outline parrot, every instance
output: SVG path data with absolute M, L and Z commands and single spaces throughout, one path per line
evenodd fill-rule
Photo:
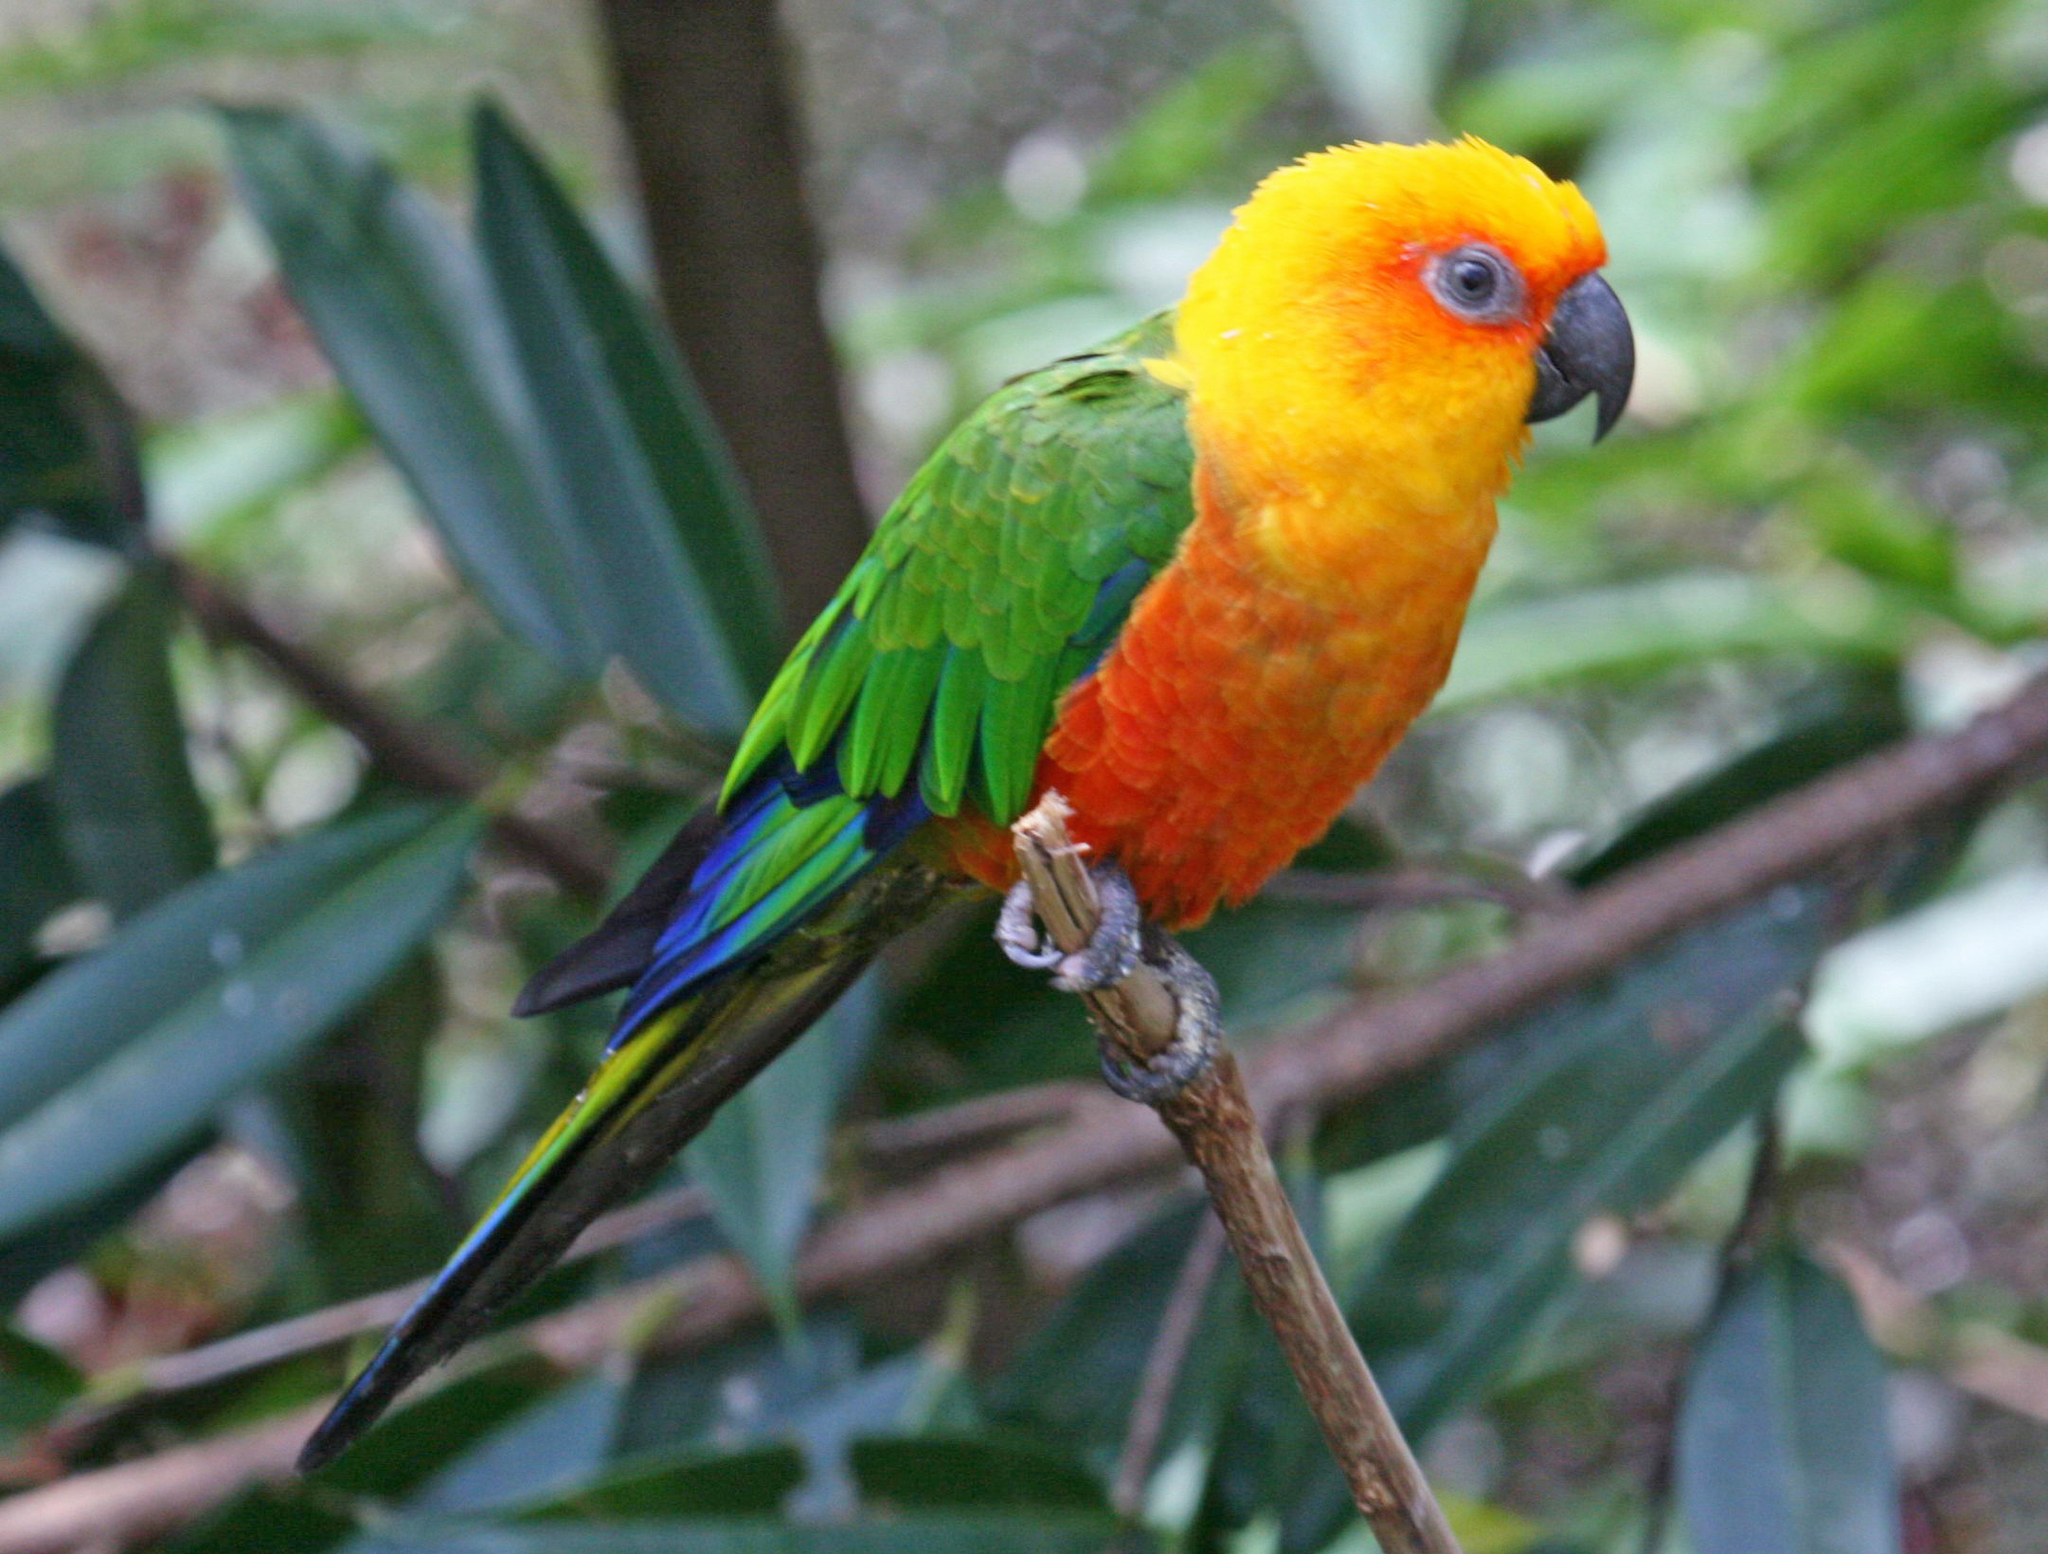
M 1633 382 L 1635 345 L 1594 212 L 1577 187 L 1470 136 L 1454 142 L 1343 145 L 1302 157 L 1261 181 L 1173 306 L 1094 347 L 1013 379 L 969 414 L 911 477 L 836 594 L 792 649 L 741 736 L 721 790 L 596 929 L 535 975 L 512 1010 L 524 1016 L 625 989 L 601 1065 L 305 1444 L 300 1467 L 315 1470 L 351 1444 L 413 1380 L 472 1337 L 608 1206 L 647 1185 L 720 1106 L 821 1016 L 890 940 L 966 890 L 1004 895 L 997 936 L 1007 954 L 1071 989 L 1105 985 L 1143 956 L 1172 971 L 1186 1026 L 1152 1072 L 1110 1071 L 1124 1094 L 1154 1100 L 1198 1073 L 1214 1043 L 1214 987 L 1163 936 L 1246 899 L 1332 824 L 1442 685 L 1527 427 L 1594 399 L 1596 441 L 1619 419 Z M 1105 900 L 1103 926 L 1086 950 L 1066 957 L 1036 945 L 1007 827 L 1051 789 L 1063 796 Z

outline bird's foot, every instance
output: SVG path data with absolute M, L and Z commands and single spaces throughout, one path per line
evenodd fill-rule
M 994 935 L 1006 956 L 1015 964 L 1031 970 L 1053 970 L 1052 983 L 1059 991 L 1081 993 L 1104 989 L 1128 975 L 1141 960 L 1159 974 L 1173 995 L 1176 1011 L 1174 1036 L 1165 1048 L 1142 1064 L 1135 1064 L 1105 1038 L 1101 1046 L 1105 1083 L 1120 1097 L 1153 1106 L 1183 1090 L 1209 1068 L 1220 1043 L 1217 988 L 1207 971 L 1166 933 L 1143 923 L 1142 908 L 1127 874 L 1112 861 L 1092 868 L 1103 917 L 1086 949 L 1068 954 L 1042 939 L 1036 923 L 1034 898 L 1028 883 L 1020 880 L 1006 895 Z
M 1142 909 L 1129 878 L 1117 863 L 1104 861 L 1090 871 L 1103 913 L 1087 947 L 1067 954 L 1041 938 L 1035 920 L 1035 903 L 1029 884 L 1022 879 L 1007 892 L 994 935 L 1007 958 L 1024 969 L 1053 970 L 1052 985 L 1061 992 L 1079 993 L 1104 989 L 1130 973 L 1140 959 Z
M 1209 1070 L 1221 1045 L 1220 1002 L 1214 978 L 1169 935 L 1148 925 L 1144 931 L 1140 958 L 1164 980 L 1175 1002 L 1175 1029 L 1170 1044 L 1141 1064 L 1134 1064 L 1106 1038 L 1100 1042 L 1104 1080 L 1111 1090 L 1125 1099 L 1154 1106 L 1184 1091 Z

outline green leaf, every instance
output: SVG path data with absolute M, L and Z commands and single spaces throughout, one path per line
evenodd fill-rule
M 584 1526 L 569 1523 L 489 1524 L 432 1521 L 389 1525 L 352 1546 L 352 1554 L 901 1554 L 908 1549 L 923 1554 L 1101 1554 L 1118 1527 L 1112 1519 L 1057 1509 L 1036 1509 L 1030 1514 L 931 1513 L 825 1525 L 784 1522 L 762 1518 L 673 1521 L 620 1521 Z M 1151 1537 L 1139 1534 L 1127 1546 L 1135 1551 L 1156 1547 Z
M 1804 1015 L 1804 1025 L 1824 1068 L 1853 1070 L 1891 1056 L 1916 1043 L 2025 1004 L 2048 991 L 2048 869 L 2018 867 L 1945 895 L 1916 911 L 1867 929 L 1838 946 L 1824 963 Z
M 1884 1365 L 1862 1326 L 1854 1300 L 1831 1273 L 1781 1244 L 1743 1273 L 1710 1322 L 1688 1377 L 1676 1432 L 1676 1489 L 1697 1554 L 1880 1554 L 1901 1548 L 1897 1479 L 1887 1424 Z
M 1907 731 L 1896 675 L 1855 673 L 1825 679 L 1795 697 L 1780 732 L 1637 813 L 1614 839 L 1571 873 L 1572 884 L 1588 888 L 1669 848 L 1702 835 L 1759 804 L 1861 756 Z M 1544 1030 L 1526 1023 L 1479 1046 L 1418 1072 L 1326 1116 L 1317 1134 L 1317 1158 L 1325 1171 L 1355 1167 L 1438 1137 L 1489 1094 Z
M 1344 1299 L 1346 1313 L 1404 1427 L 1419 1437 L 1498 1377 L 1575 1280 L 1569 1248 L 1580 1227 L 1597 1212 L 1630 1213 L 1659 1202 L 1708 1148 L 1767 1103 L 1804 1048 L 1788 1004 L 1809 977 L 1823 945 L 1831 895 L 1818 886 L 1783 886 L 1762 901 L 1685 934 L 1594 988 L 1552 1005 L 1491 1042 L 1510 1055 L 1476 1088 L 1452 1132 L 1447 1166 Z M 1342 1482 L 1324 1459 L 1313 1456 L 1288 1508 L 1285 1549 L 1319 1548 L 1351 1514 Z
M 573 1382 L 542 1399 L 472 1445 L 424 1484 L 409 1502 L 412 1510 L 451 1514 L 467 1514 L 498 1509 L 554 1494 L 595 1475 L 609 1458 L 620 1422 L 627 1386 L 621 1377 L 599 1374 Z
M 102 950 L 47 978 L 0 1018 L 0 1238 L 13 1239 L 52 1216 L 70 1213 L 173 1153 L 201 1132 L 226 1098 L 274 1072 L 367 996 L 435 925 L 462 883 L 482 817 L 434 805 L 395 812 L 295 841 L 241 868 L 207 877 L 146 912 Z
M 42 1427 L 83 1390 L 83 1379 L 73 1366 L 60 1355 L 10 1328 L 0 1330 L 0 1447 L 13 1449 L 30 1433 Z
M 124 919 L 214 867 L 215 847 L 210 820 L 187 761 L 184 728 L 167 658 L 176 609 L 154 569 L 141 569 L 96 619 L 62 676 L 52 716 L 52 767 L 50 782 L 68 851 L 88 888 Z
M 708 1449 L 653 1454 L 631 1459 L 607 1472 L 518 1510 L 522 1519 L 537 1520 L 694 1516 L 718 1517 L 774 1513 L 805 1478 L 804 1459 L 794 1446 L 779 1444 L 741 1452 L 719 1452 Z
M 478 243 L 531 392 L 541 444 L 553 465 L 589 564 L 578 588 L 609 649 L 625 659 L 648 689 L 687 722 L 736 734 L 780 661 L 774 582 L 746 500 L 713 423 L 683 365 L 538 160 L 501 113 L 486 103 L 475 115 Z
M 1727 654 L 1775 652 L 1892 660 L 1907 640 L 1907 621 L 1874 590 L 1867 597 L 1804 589 L 1735 573 L 1693 572 L 1519 603 L 1494 605 L 1474 613 L 1462 637 L 1449 680 L 1432 707 L 1440 713 L 1587 676 L 1629 674 Z
M 963 1436 L 921 1436 L 894 1439 L 872 1438 L 854 1441 L 850 1452 L 851 1468 L 865 1506 L 890 1510 L 929 1508 L 1061 1508 L 1108 1513 L 1102 1489 L 1091 1474 L 1071 1459 L 1022 1442 Z
M 1176 1205 L 1102 1259 L 1036 1330 L 990 1394 L 991 1413 L 1043 1440 L 1064 1442 L 1105 1477 L 1114 1470 L 1130 1420 L 1131 1404 L 1207 1205 L 1205 1201 Z M 1164 1422 L 1157 1457 L 1163 1461 L 1191 1439 L 1206 1447 L 1219 1427 L 1252 1316 L 1241 1282 L 1226 1253 L 1212 1281 Z
M 534 1356 L 524 1355 L 433 1389 L 399 1409 L 341 1458 L 321 1470 L 314 1481 L 324 1490 L 390 1500 L 416 1493 L 452 1462 L 547 1399 L 550 1380 L 548 1368 Z
M 298 1219 L 311 1254 L 307 1274 L 318 1286 L 307 1293 L 331 1303 L 429 1272 L 447 1240 L 463 1231 L 419 1149 L 419 1108 L 425 1047 L 441 1023 L 443 1000 L 439 971 L 430 952 L 415 952 L 363 1009 L 318 1050 L 268 1089 L 281 1125 L 279 1142 L 296 1182 Z
M 533 464 L 533 414 L 522 398 L 509 343 L 473 258 L 424 201 L 363 147 L 284 109 L 235 108 L 224 111 L 235 167 L 247 200 L 273 243 L 287 286 L 338 374 L 359 402 L 384 449 L 411 482 L 454 559 L 503 623 L 565 668 L 588 676 L 602 666 L 603 647 L 576 591 L 574 559 L 563 546 L 556 510 L 560 499 Z
M 792 1498 L 792 1508 L 818 1517 L 849 1515 L 857 1501 L 845 1461 L 852 1438 L 919 1429 L 959 1372 L 941 1340 L 862 1368 L 861 1336 L 844 1316 L 811 1317 L 796 1343 L 761 1336 L 721 1347 L 713 1352 L 651 1363 L 635 1376 L 619 1436 L 622 1454 L 791 1440 L 801 1446 L 810 1472 Z
M 35 934 L 52 915 L 84 893 L 59 840 L 59 819 L 45 779 L 29 779 L 0 793 L 0 857 L 8 860 L 4 874 L 0 876 L 0 998 L 4 998 L 31 966 L 35 955 Z
M 1700 1154 L 1766 1102 L 1803 1047 L 1786 1002 L 1807 979 L 1821 949 L 1825 894 L 1817 888 L 1785 887 L 1763 903 L 1700 929 L 1623 971 L 1608 985 L 1537 1015 L 1523 1057 L 1452 1131 L 1452 1154 L 1442 1174 L 1405 1221 L 1345 1305 L 1407 1427 L 1422 1434 L 1501 1371 L 1544 1310 L 1571 1283 L 1570 1240 L 1593 1213 L 1628 1213 L 1659 1202 Z
M 292 1488 L 265 1487 L 247 1491 L 173 1540 L 151 1546 L 156 1554 L 247 1554 L 254 1549 L 266 1554 L 316 1554 L 334 1547 L 356 1526 L 354 1519 L 314 1503 L 304 1493 Z
M 860 1340 L 850 1321 L 838 1313 L 810 1318 L 801 1347 L 759 1333 L 693 1355 L 650 1358 L 635 1374 L 619 1441 L 621 1456 L 800 1437 L 794 1423 L 808 1409 L 857 1385 L 861 1370 Z M 893 1405 L 860 1422 L 864 1433 L 876 1433 L 899 1426 L 898 1411 Z
M 800 1321 L 792 1280 L 795 1251 L 811 1219 L 825 1160 L 825 1148 L 841 1097 L 865 1058 L 879 1017 L 872 979 L 863 979 L 804 1036 L 722 1107 L 684 1153 L 689 1178 L 709 1192 L 719 1225 L 749 1262 L 788 1332 Z
M 1734 818 L 1761 803 L 1906 735 L 1908 726 L 1896 675 L 1857 675 L 1822 690 L 1793 712 L 1783 730 L 1694 782 L 1687 784 L 1636 815 L 1617 838 L 1572 872 L 1572 883 L 1582 888 L 1598 884 L 1627 867 Z
M 130 549 L 138 539 L 131 525 L 141 514 L 134 484 L 135 452 L 131 418 L 101 371 L 62 332 L 41 305 L 21 272 L 0 252 L 0 538 L 24 517 L 40 516 L 68 538 L 116 549 Z

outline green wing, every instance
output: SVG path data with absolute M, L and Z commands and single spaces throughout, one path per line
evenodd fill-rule
M 952 434 L 907 486 L 836 596 L 794 651 L 747 729 L 726 784 L 726 801 L 786 751 L 798 772 L 824 779 L 850 800 L 897 795 L 914 779 L 930 812 L 953 816 L 967 803 L 1005 824 L 1021 813 L 1060 692 L 1092 665 L 1116 634 L 1137 594 L 1169 556 L 1192 515 L 1192 456 L 1183 392 L 1145 364 L 1171 355 L 1172 314 L 1163 312 L 1100 347 L 1019 378 L 991 397 Z

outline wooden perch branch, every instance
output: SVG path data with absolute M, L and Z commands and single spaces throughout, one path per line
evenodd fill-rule
M 1201 1075 L 1154 1107 L 1202 1176 L 1255 1304 L 1270 1325 L 1361 1513 L 1366 1517 L 1386 1554 L 1458 1554 L 1458 1545 L 1346 1324 L 1279 1179 L 1233 1055 L 1221 1049 Z M 1051 940 L 1068 954 L 1086 949 L 1102 917 L 1094 884 L 1064 824 L 1070 809 L 1058 793 L 1050 793 L 1013 827 L 1016 854 Z M 1174 1041 L 1178 1016 L 1173 988 L 1152 966 L 1143 961 L 1110 987 L 1081 994 L 1098 1031 L 1136 1069 L 1164 1053 Z
M 1508 949 L 1397 995 L 1358 999 L 1311 1029 L 1273 1037 L 1248 1065 L 1249 1090 L 1268 1114 L 1317 1113 L 1478 1042 L 1506 1018 L 1609 971 L 1665 937 L 2031 772 L 2048 759 L 2048 676 L 1956 733 L 1901 741 L 1623 874 L 1542 920 Z M 1175 1165 L 1175 1143 L 1141 1111 L 1098 1091 L 1075 1095 L 1061 1122 L 870 1199 L 819 1228 L 796 1266 L 796 1288 L 805 1301 L 837 1296 L 968 1248 L 1039 1210 Z M 168 1525 L 162 1517 L 130 1519 L 174 1501 L 196 1513 L 246 1484 L 286 1476 L 304 1430 L 267 1423 L 0 1500 L 0 1554 L 119 1545 Z M 553 1314 L 520 1331 L 521 1338 L 565 1366 L 593 1363 L 617 1350 L 624 1334 L 642 1334 L 651 1301 L 664 1300 L 673 1314 L 651 1340 L 662 1352 L 716 1340 L 766 1315 L 758 1287 L 737 1259 L 721 1253 Z

